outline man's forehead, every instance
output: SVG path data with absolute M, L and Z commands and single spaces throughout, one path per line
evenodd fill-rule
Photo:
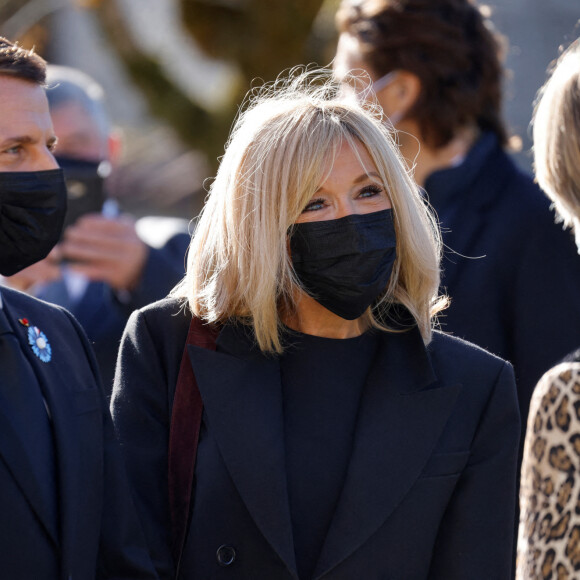
M 16 137 L 38 137 L 38 133 L 52 132 L 52 124 L 48 108 L 48 104 L 43 87 L 30 81 L 0 74 L 0 140 Z
M 20 93 L 31 93 L 45 94 L 44 87 L 30 80 L 21 78 L 13 75 L 0 72 L 0 91 L 7 93 L 5 94 Z

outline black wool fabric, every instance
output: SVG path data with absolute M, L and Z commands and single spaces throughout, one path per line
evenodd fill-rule
M 442 330 L 474 343 L 514 364 L 523 430 L 525 431 L 529 403 L 534 387 L 542 375 L 577 346 L 580 323 L 580 259 L 571 233 L 555 222 L 555 215 L 547 198 L 530 176 L 519 171 L 493 134 L 484 132 L 461 165 L 434 172 L 424 184 L 428 197 L 441 223 L 444 250 L 442 286 L 451 299 L 450 307 L 443 312 L 440 321 Z
M 349 339 L 330 339 L 289 331 L 287 337 L 287 348 L 280 363 L 283 394 L 287 479 L 297 567 L 301 580 L 311 578 L 339 499 L 351 453 L 359 405 L 366 379 L 372 364 L 378 341 L 375 333 L 371 332 Z

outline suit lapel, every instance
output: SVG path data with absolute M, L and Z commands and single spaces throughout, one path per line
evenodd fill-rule
M 233 481 L 253 519 L 264 536 L 286 565 L 293 577 L 297 578 L 288 499 L 284 447 L 282 397 L 279 363 L 276 357 L 266 357 L 253 347 L 251 338 L 239 327 L 225 326 L 218 339 L 216 352 L 189 345 L 189 354 L 204 404 L 205 415 Z
M 71 556 L 69 548 L 75 545 L 76 529 L 76 517 L 78 501 L 78 494 L 80 489 L 88 489 L 79 482 L 79 432 L 76 412 L 72 398 L 74 394 L 66 387 L 71 384 L 75 384 L 67 374 L 65 364 L 50 364 L 46 365 L 37 359 L 32 361 L 38 376 L 43 383 L 43 392 L 51 413 L 57 464 L 58 482 L 58 495 L 62 545 L 63 549 L 63 559 L 67 560 Z M 92 449 L 84 448 L 83 453 L 95 453 Z M 87 485 L 96 485 L 89 480 L 84 483 Z M 59 339 L 58 344 L 67 344 Z
M 58 532 L 50 517 L 40 489 L 41 482 L 37 480 L 28 455 L 21 441 L 18 431 L 14 426 L 10 416 L 4 412 L 5 404 L 2 395 L 0 395 L 0 454 L 4 460 L 6 466 L 18 484 L 24 495 L 27 499 L 32 509 L 36 514 L 55 546 L 59 546 Z
M 43 482 L 38 481 L 31 463 L 31 458 L 19 435 L 19 428 L 5 411 L 9 407 L 2 395 L 2 389 L 0 389 L 0 414 L 3 418 L 0 422 L 0 451 L 8 468 L 19 485 L 36 515 L 57 547 L 59 543 L 58 530 L 55 523 L 52 519 L 40 488 Z M 23 332 L 18 332 L 17 319 L 18 317 L 4 290 L 3 303 L 6 317 L 10 320 L 24 356 L 31 362 L 29 356 L 32 352 L 26 340 L 26 329 L 22 327 Z M 15 377 L 5 377 L 0 374 L 0 382 L 8 380 L 7 389 L 16 387 L 10 384 Z M 31 369 L 39 382 L 41 379 L 34 363 Z
M 64 559 L 70 557 L 69 548 L 75 544 L 76 532 L 76 518 L 79 489 L 85 489 L 79 481 L 79 458 L 80 434 L 77 415 L 73 399 L 75 392 L 71 387 L 79 388 L 83 386 L 87 387 L 86 391 L 96 389 L 93 381 L 89 383 L 89 378 L 75 376 L 72 370 L 76 368 L 74 360 L 78 353 L 70 343 L 72 332 L 64 333 L 61 324 L 55 324 L 51 327 L 43 325 L 50 324 L 51 317 L 43 315 L 41 329 L 46 335 L 52 347 L 52 360 L 47 363 L 41 361 L 33 352 L 27 342 L 26 332 L 17 333 L 23 350 L 41 387 L 46 402 L 50 412 L 54 438 L 56 467 L 58 480 L 57 489 L 59 505 L 60 529 L 60 536 Z M 12 316 L 17 318 L 30 317 L 30 324 L 34 325 L 36 321 L 28 305 L 27 312 L 21 312 L 14 306 Z M 88 449 L 85 444 L 83 451 L 98 457 L 99 449 Z M 90 480 L 91 474 L 84 474 L 86 486 L 95 484 Z
M 385 521 L 408 492 L 422 471 L 447 421 L 461 387 L 457 385 L 447 386 L 438 384 L 419 333 L 416 328 L 404 333 L 383 333 L 375 361 L 367 382 L 361 405 L 352 454 L 342 494 L 319 559 L 314 578 L 319 578 L 345 559 L 367 540 Z

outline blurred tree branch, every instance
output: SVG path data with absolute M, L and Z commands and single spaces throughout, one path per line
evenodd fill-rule
M 319 54 L 307 54 L 307 42 L 311 33 L 313 23 L 323 4 L 323 0 L 180 0 L 184 25 L 204 51 L 211 57 L 237 62 L 245 78 L 249 81 L 256 77 L 272 80 L 284 69 L 318 59 Z
M 0 0 L 0 15 L 1 31 L 3 35 L 10 39 L 20 38 L 47 16 L 66 5 L 67 0 Z
M 223 111 L 210 112 L 191 100 L 168 76 L 158 61 L 143 52 L 134 40 L 119 8 L 114 0 L 101 0 L 92 3 L 99 15 L 105 31 L 133 81 L 143 93 L 153 114 L 169 123 L 185 143 L 207 153 L 212 164 L 216 165 L 218 156 L 223 153 L 223 147 L 238 106 L 254 79 L 274 80 L 281 71 L 294 65 L 327 59 L 322 52 L 323 43 L 311 40 L 313 24 L 325 0 L 179 0 L 184 28 L 208 56 L 233 63 L 241 72 L 242 82 Z
M 158 61 L 143 52 L 134 41 L 121 13 L 114 0 L 104 0 L 97 4 L 97 10 L 104 28 L 111 42 L 122 61 L 131 79 L 144 95 L 152 114 L 168 123 L 176 132 L 185 145 L 204 151 L 213 157 L 223 150 L 222 134 L 226 131 L 228 121 L 226 115 L 211 114 L 201 106 L 193 102 L 167 75 Z

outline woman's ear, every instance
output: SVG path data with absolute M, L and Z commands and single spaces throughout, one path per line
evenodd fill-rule
M 418 77 L 413 73 L 403 70 L 398 70 L 389 84 L 377 92 L 377 97 L 379 102 L 388 116 L 396 115 L 399 118 L 403 118 L 413 106 L 418 99 L 421 89 L 421 83 Z

